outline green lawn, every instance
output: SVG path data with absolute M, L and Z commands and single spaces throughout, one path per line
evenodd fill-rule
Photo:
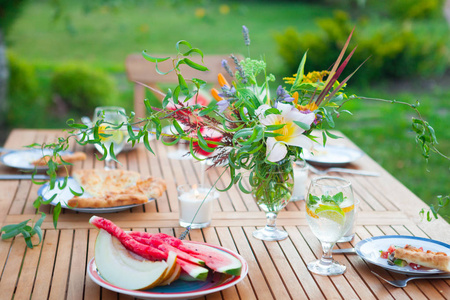
M 71 13 L 73 25 L 77 32 L 69 34 L 63 22 L 52 22 L 52 8 L 45 2 L 29 2 L 6 38 L 9 49 L 36 66 L 42 91 L 40 97 L 51 97 L 48 88 L 52 69 L 59 64 L 68 61 L 81 61 L 106 70 L 115 76 L 120 95 L 120 105 L 132 110 L 132 84 L 127 81 L 124 72 L 124 60 L 127 54 L 147 50 L 152 53 L 174 53 L 177 40 L 185 39 L 208 54 L 247 53 L 242 41 L 241 26 L 246 25 L 250 30 L 252 58 L 264 56 L 270 69 L 280 78 L 284 68 L 278 55 L 273 35 L 292 25 L 300 32 L 309 31 L 316 29 L 315 18 L 332 16 L 332 8 L 298 3 L 261 3 L 253 2 L 243 5 L 232 6 L 229 14 L 220 14 L 218 5 L 210 7 L 205 19 L 196 18 L 196 8 L 187 6 L 180 10 L 168 7 L 153 6 L 150 1 L 132 1 L 130 5 L 125 2 L 117 11 L 100 10 L 86 14 L 74 5 L 68 8 Z M 410 128 L 410 121 L 413 111 L 390 105 L 364 102 L 351 104 L 350 109 L 355 116 L 341 116 L 337 126 L 372 157 L 427 203 L 432 203 L 438 194 L 448 194 L 449 162 L 435 156 L 426 164 L 415 144 Z M 448 129 L 450 88 L 447 82 L 424 81 L 419 78 L 401 82 L 388 82 L 366 87 L 353 87 L 352 92 L 358 95 L 414 102 L 419 99 L 424 116 L 436 129 L 441 151 L 450 154 L 450 133 Z M 436 32 L 448 28 L 442 20 L 420 21 L 411 25 L 428 34 L 432 27 Z M 56 117 L 45 119 L 34 115 L 31 119 L 39 127 L 61 127 L 63 120 Z M 444 212 L 450 222 L 450 206 Z M 381 20 L 372 26 L 374 31 L 378 27 Z M 333 62 L 324 62 L 325 69 Z

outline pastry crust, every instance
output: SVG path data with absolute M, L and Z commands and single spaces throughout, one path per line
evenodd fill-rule
M 403 248 L 397 248 L 394 253 L 395 258 L 404 260 L 409 263 L 414 263 L 425 267 L 438 269 L 443 271 L 450 272 L 450 257 L 446 253 L 440 252 L 435 253 L 431 251 L 424 252 L 414 247 L 408 245 Z
M 62 161 L 69 162 L 67 163 L 72 163 L 76 161 L 81 161 L 86 159 L 86 154 L 83 152 L 75 152 L 71 154 L 61 155 L 61 157 L 57 157 L 55 160 L 56 163 L 61 164 L 62 164 Z M 42 157 L 39 159 L 32 162 L 30 163 L 37 166 L 45 166 L 48 162 L 50 160 L 51 156 L 47 155 L 47 156 Z
M 166 184 L 164 180 L 159 178 L 151 177 L 144 180 L 139 179 L 141 174 L 132 171 L 118 170 L 78 170 L 73 173 L 74 178 L 84 189 L 88 193 L 94 197 L 81 197 L 75 196 L 67 202 L 70 207 L 84 208 L 91 207 L 99 208 L 102 207 L 111 207 L 135 204 L 142 204 L 147 203 L 149 198 L 157 198 L 161 196 L 166 189 Z

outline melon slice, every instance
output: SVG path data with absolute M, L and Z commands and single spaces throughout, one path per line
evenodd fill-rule
M 242 267 L 241 261 L 229 253 L 222 250 L 211 247 L 206 245 L 188 242 L 182 242 L 184 243 L 177 248 L 191 255 L 204 261 L 209 268 L 217 272 L 230 274 L 231 275 L 240 275 Z
M 177 262 L 177 254 L 174 252 L 169 252 L 167 261 L 165 262 L 169 265 L 168 266 L 165 273 L 163 275 L 158 285 L 161 285 L 161 282 L 167 281 L 170 277 L 171 278 L 179 265 L 175 262 Z
M 168 254 L 160 250 L 155 248 L 138 242 L 132 237 L 111 221 L 107 219 L 98 217 L 93 215 L 88 222 L 93 225 L 100 229 L 103 229 L 118 239 L 126 249 L 149 260 L 156 261 L 166 260 Z
M 96 240 L 94 251 L 95 262 L 99 272 L 104 279 L 112 284 L 125 289 L 135 290 L 152 288 L 160 283 L 167 269 L 168 264 L 164 261 L 153 261 L 147 260 L 129 251 L 114 237 L 104 230 L 100 230 Z
M 173 282 L 179 278 L 181 273 L 181 269 L 180 265 L 176 264 L 175 270 L 174 271 L 171 277 L 170 277 L 158 284 L 160 286 L 170 285 Z
M 197 280 L 201 280 L 203 281 L 207 278 L 208 274 L 208 269 L 205 268 L 182 259 L 177 259 L 177 263 L 180 265 L 181 269 L 191 277 Z

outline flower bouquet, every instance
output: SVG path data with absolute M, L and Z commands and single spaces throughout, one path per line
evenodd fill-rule
M 265 240 L 279 240 L 286 237 L 287 233 L 275 227 L 276 214 L 290 201 L 293 187 L 293 161 L 301 159 L 302 151 L 311 151 L 315 138 L 311 132 L 326 123 L 333 129 L 334 125 L 333 118 L 344 103 L 355 97 L 346 95 L 343 90 L 353 73 L 340 82 L 338 80 L 354 50 L 343 60 L 343 57 L 351 37 L 350 35 L 340 55 L 330 71 L 305 73 L 304 68 L 307 55 L 304 55 L 297 72 L 293 77 L 285 78 L 285 86 L 279 85 L 273 95 L 270 84 L 275 81 L 275 77 L 267 72 L 265 61 L 248 58 L 241 60 L 231 55 L 235 66 L 230 66 L 225 59 L 223 63 L 224 70 L 233 80 L 230 84 L 221 73 L 217 75 L 221 90 L 212 89 L 211 93 L 215 100 L 206 106 L 196 103 L 195 99 L 204 82 L 198 79 L 192 79 L 190 86 L 180 72 L 179 65 L 185 64 L 195 69 L 205 71 L 205 67 L 190 60 L 188 56 L 193 53 L 203 56 L 202 52 L 183 40 L 177 44 L 178 56 L 173 59 L 173 71 L 178 74 L 179 84 L 173 92 L 169 90 L 162 104 L 162 109 L 155 108 L 146 103 L 149 116 L 143 121 L 154 124 L 157 139 L 164 135 L 161 130 L 161 122 L 166 119 L 177 130 L 172 136 L 172 145 L 182 139 L 189 142 L 191 155 L 198 160 L 208 159 L 212 166 L 225 164 L 231 175 L 231 182 L 224 190 L 229 189 L 233 184 L 237 184 L 242 192 L 251 193 L 262 210 L 266 213 L 268 222 L 266 227 L 253 233 L 255 237 Z M 158 63 L 172 58 L 157 58 L 143 52 L 146 59 L 155 63 L 158 71 Z M 249 46 L 250 42 L 247 28 L 243 26 L 244 43 Z M 337 137 L 324 129 L 323 140 Z M 181 46 L 187 47 L 186 53 L 179 50 Z

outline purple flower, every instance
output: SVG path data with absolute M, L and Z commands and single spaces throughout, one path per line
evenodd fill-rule
M 223 59 L 221 62 L 222 66 L 230 76 L 230 77 L 234 77 L 233 73 L 226 59 Z
M 244 39 L 244 42 L 246 46 L 249 46 L 250 44 L 249 31 L 248 29 L 245 25 L 241 27 L 244 29 L 242 30 Z
M 290 102 L 294 101 L 294 98 L 289 95 L 284 88 L 280 85 L 277 89 L 277 97 L 276 101 L 278 102 L 281 101 Z
M 222 100 L 218 102 L 217 101 L 218 108 L 219 106 L 219 110 L 222 114 L 229 106 L 230 102 L 228 100 L 224 99 L 225 100 Z

